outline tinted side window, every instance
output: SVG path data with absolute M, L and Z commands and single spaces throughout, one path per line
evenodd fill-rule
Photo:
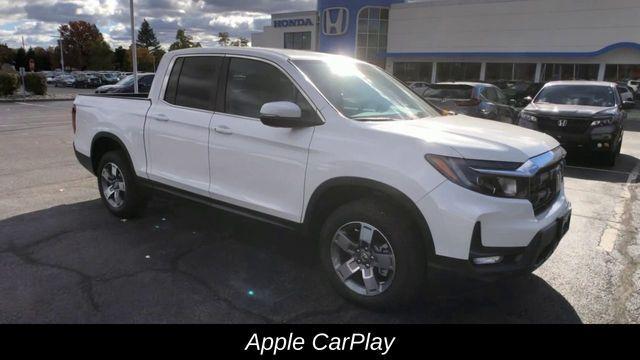
M 183 62 L 183 58 L 178 58 L 174 63 L 167 85 L 165 92 L 164 100 L 170 103 L 175 104 L 176 90 L 177 90 L 178 80 L 182 67 Z
M 255 60 L 236 58 L 232 58 L 229 65 L 229 69 L 226 92 L 225 109 L 226 113 L 255 118 L 259 117 L 260 109 L 265 103 L 279 101 L 289 101 L 298 104 L 302 110 L 303 117 L 317 116 L 314 110 L 293 84 L 280 70 L 269 64 Z
M 482 92 L 482 94 L 485 98 L 486 99 L 492 102 L 498 102 L 498 97 L 497 93 L 495 89 L 490 87 L 485 87 Z
M 153 82 L 154 76 L 150 75 L 142 77 L 139 81 L 139 84 L 145 86 L 151 86 L 152 82 Z
M 189 57 L 179 58 L 175 63 L 170 75 L 165 94 L 165 101 L 177 105 L 192 108 L 208 110 L 213 110 L 218 82 L 222 57 L 200 56 L 198 57 Z
M 497 98 L 498 103 L 502 104 L 506 104 L 507 100 L 505 95 L 502 90 L 493 88 L 495 89 L 493 90 L 496 92 Z

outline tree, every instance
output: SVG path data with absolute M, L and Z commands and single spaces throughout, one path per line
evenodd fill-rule
M 67 24 L 61 25 L 58 29 L 61 35 L 65 57 L 65 65 L 75 68 L 83 70 L 89 67 L 89 57 L 94 61 L 101 60 L 97 57 L 91 57 L 91 52 L 97 49 L 103 51 L 109 47 L 104 40 L 103 36 L 96 25 L 83 21 L 72 21 Z M 92 63 L 90 67 L 95 67 Z
M 156 37 L 154 32 L 148 21 L 144 19 L 138 32 L 137 39 L 137 48 L 144 48 L 150 50 L 148 51 L 154 52 L 160 49 L 160 44 Z
M 192 36 L 186 35 L 185 30 L 183 29 L 178 29 L 176 35 L 176 41 L 170 45 L 169 51 L 188 48 L 201 47 L 201 44 L 198 42 L 194 43 Z
M 11 64 L 14 62 L 15 58 L 15 54 L 14 50 L 10 48 L 5 44 L 0 44 L 0 66 L 6 63 Z
M 50 57 L 47 49 L 41 47 L 37 47 L 33 49 L 33 57 L 35 64 L 35 71 L 51 70 L 50 61 Z
M 50 46 L 47 50 L 48 58 L 49 65 L 51 70 L 59 69 L 61 67 L 60 60 L 60 48 L 59 46 L 53 47 Z
M 113 64 L 116 70 L 123 71 L 130 71 L 131 69 L 130 57 L 128 55 L 127 50 L 120 46 L 115 49 L 113 59 Z
M 153 71 L 157 66 L 165 53 L 160 44 L 151 26 L 148 21 L 144 19 L 138 32 L 137 41 L 137 47 L 146 49 L 149 53 L 149 57 L 153 60 L 153 62 L 149 71 Z
M 218 35 L 218 44 L 221 46 L 229 46 L 231 41 L 230 38 L 230 36 L 228 32 L 219 32 Z
M 109 45 L 104 41 L 96 42 L 89 45 L 87 63 L 87 69 L 92 70 L 106 70 L 112 68 L 112 63 L 113 53 Z
M 15 67 L 17 71 L 20 67 L 24 67 L 26 70 L 27 68 L 27 59 L 26 52 L 23 48 L 19 48 L 16 53 L 15 58 Z
M 26 71 L 30 71 L 30 69 L 29 64 L 31 59 L 34 59 L 34 63 L 35 61 L 35 52 L 33 48 L 31 47 L 30 46 L 26 53 L 26 65 L 25 69 Z
M 230 43 L 231 46 L 240 47 L 247 47 L 249 43 L 249 41 L 248 39 L 244 37 L 240 37 L 240 38 L 235 40 Z
M 155 61 L 154 56 L 151 51 L 145 48 L 137 48 L 137 58 L 138 70 L 142 72 L 154 72 L 155 68 Z M 130 59 L 130 52 L 128 52 L 128 56 Z

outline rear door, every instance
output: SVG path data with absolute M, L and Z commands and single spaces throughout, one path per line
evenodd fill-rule
M 155 101 L 148 113 L 145 134 L 150 179 L 169 185 L 203 195 L 208 196 L 210 183 L 209 164 L 209 130 L 214 107 L 223 56 L 186 56 L 176 58 L 170 68 L 169 77 L 164 79 L 164 85 L 159 100 Z
M 227 62 L 227 82 L 219 98 L 218 111 L 214 114 L 212 122 L 210 157 L 212 182 L 210 191 L 213 198 L 237 206 L 292 221 L 300 221 L 302 212 L 305 174 L 309 148 L 314 128 L 302 128 L 296 129 L 267 127 L 259 120 L 259 111 L 266 102 L 283 101 L 295 102 L 301 107 L 303 116 L 319 116 L 313 107 L 289 76 L 278 66 L 266 60 L 229 56 Z

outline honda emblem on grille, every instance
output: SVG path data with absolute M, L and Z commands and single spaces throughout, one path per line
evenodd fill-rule
M 565 119 L 560 119 L 562 120 L 558 120 L 558 126 L 561 127 L 566 127 L 568 123 L 569 122 Z

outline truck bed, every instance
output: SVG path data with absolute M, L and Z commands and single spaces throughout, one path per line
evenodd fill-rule
M 87 95 L 78 95 L 73 103 L 76 108 L 76 131 L 74 143 L 77 151 L 86 156 L 90 156 L 93 139 L 101 132 L 109 133 L 118 138 L 129 151 L 134 169 L 139 174 L 146 174 L 146 162 L 144 142 L 144 129 L 147 112 L 152 104 L 147 94 L 89 94 Z

